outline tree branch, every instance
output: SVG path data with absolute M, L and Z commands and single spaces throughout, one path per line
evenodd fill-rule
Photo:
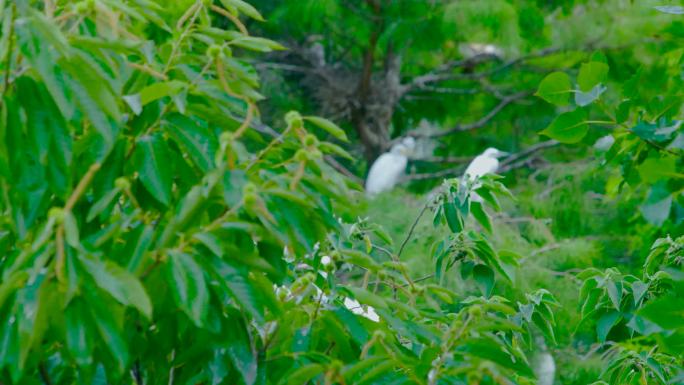
M 503 97 L 497 105 L 484 116 L 475 122 L 467 124 L 459 124 L 447 130 L 430 133 L 415 133 L 409 135 L 419 137 L 426 137 L 433 138 L 447 136 L 457 132 L 467 131 L 480 128 L 486 125 L 504 108 L 509 104 L 533 94 L 533 91 L 527 90 Z
M 325 155 L 324 158 L 325 162 L 329 164 L 333 168 L 337 171 L 344 175 L 358 184 L 363 185 L 364 183 L 363 179 L 357 176 L 342 165 L 336 159 L 329 155 Z
M 555 140 L 550 140 L 541 142 L 531 146 L 522 151 L 512 155 L 507 158 L 501 162 L 499 170 L 503 172 L 507 171 L 510 169 L 516 168 L 516 163 L 520 160 L 529 156 L 537 152 L 548 148 L 553 147 L 560 143 Z

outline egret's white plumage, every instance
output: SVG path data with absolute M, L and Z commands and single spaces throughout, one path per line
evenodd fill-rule
M 537 385 L 553 385 L 554 381 L 555 374 L 556 368 L 555 362 L 553 356 L 548 352 L 544 352 L 539 355 L 537 360 L 537 364 L 535 368 L 536 375 L 538 380 Z
M 484 152 L 473 159 L 464 172 L 463 182 L 476 180 L 487 174 L 495 173 L 499 167 L 499 162 L 498 158 L 509 154 L 491 147 L 484 151 Z M 471 196 L 471 200 L 481 202 L 482 200 L 477 194 L 473 193 Z M 477 183 L 473 187 L 474 190 L 481 185 Z
M 503 50 L 495 45 L 491 44 L 473 43 L 464 43 L 459 45 L 459 51 L 466 59 L 470 59 L 477 56 L 484 55 L 492 56 L 500 58 L 504 56 Z
M 401 142 L 393 146 L 389 152 L 383 154 L 377 158 L 371 167 L 366 182 L 366 193 L 370 196 L 377 194 L 381 192 L 391 190 L 399 181 L 405 170 L 408 160 L 408 156 L 415 146 L 414 138 L 408 137 Z

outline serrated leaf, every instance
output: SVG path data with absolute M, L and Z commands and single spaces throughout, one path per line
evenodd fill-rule
M 139 175 L 140 180 L 153 197 L 163 204 L 168 205 L 171 200 L 172 176 L 170 165 L 171 163 L 171 157 L 163 138 L 157 135 L 149 135 L 141 137 L 137 140 L 134 155 L 134 163 Z
M 81 261 L 86 270 L 92 276 L 94 283 L 122 304 L 128 306 L 132 306 L 139 310 L 143 315 L 149 319 L 152 317 L 152 304 L 141 282 L 127 270 L 113 262 L 109 261 L 103 261 L 82 257 Z
M 191 119 L 180 114 L 170 114 L 166 119 L 168 123 L 165 127 L 175 142 L 185 150 L 198 168 L 205 172 L 214 167 L 214 156 L 218 146 L 214 136 L 208 129 L 198 124 Z
M 192 256 L 186 253 L 174 250 L 169 250 L 166 264 L 167 280 L 173 297 L 176 303 L 183 312 L 199 327 L 203 327 L 206 320 L 209 304 L 209 294 L 203 270 L 200 265 L 196 262 Z

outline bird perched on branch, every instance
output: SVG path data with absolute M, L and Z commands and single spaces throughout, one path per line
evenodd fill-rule
M 509 155 L 509 153 L 501 151 L 495 148 L 491 147 L 486 149 L 483 153 L 474 158 L 465 170 L 462 180 L 463 184 L 467 181 L 474 181 L 487 174 L 496 173 L 499 167 L 499 158 Z M 475 193 L 471 194 L 471 200 L 480 202 L 483 200 Z M 476 183 L 473 187 L 473 189 L 479 188 L 480 184 Z
M 391 190 L 399 181 L 405 170 L 409 156 L 413 151 L 415 147 L 415 140 L 411 137 L 407 137 L 392 147 L 390 151 L 379 156 L 375 161 L 371 167 L 366 182 L 366 192 L 368 196 L 372 196 L 381 192 Z

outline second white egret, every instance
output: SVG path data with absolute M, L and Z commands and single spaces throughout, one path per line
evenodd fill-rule
M 372 196 L 381 192 L 391 190 L 399 181 L 404 172 L 408 162 L 408 158 L 415 146 L 415 140 L 411 137 L 407 137 L 392 147 L 390 151 L 379 156 L 375 161 L 371 167 L 366 182 L 366 191 L 367 195 Z
M 509 155 L 507 152 L 504 152 L 492 147 L 486 149 L 483 153 L 475 157 L 465 170 L 462 182 L 473 181 L 487 174 L 496 173 L 499 167 L 499 158 Z M 472 194 L 470 198 L 474 201 L 481 201 L 481 198 L 476 194 Z M 480 185 L 476 183 L 477 184 L 472 188 L 475 189 Z

